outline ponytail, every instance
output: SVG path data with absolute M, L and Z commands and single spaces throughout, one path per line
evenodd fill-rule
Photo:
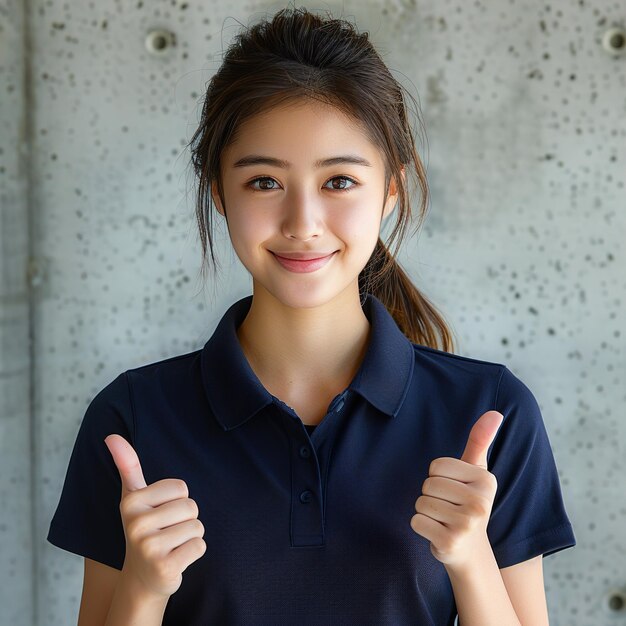
M 454 341 L 451 332 L 443 318 L 434 306 L 417 288 L 389 251 L 379 237 L 374 252 L 359 276 L 359 289 L 363 304 L 366 294 L 372 294 L 382 302 L 401 330 L 411 342 L 449 352 L 454 352 Z

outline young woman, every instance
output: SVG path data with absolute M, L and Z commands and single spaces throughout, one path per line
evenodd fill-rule
M 206 260 L 213 219 L 224 219 L 235 252 L 252 277 L 253 293 L 230 306 L 203 349 L 123 372 L 92 400 L 81 424 L 48 541 L 85 557 L 85 578 L 79 623 L 225 625 L 316 624 L 436 625 L 493 626 L 548 624 L 541 558 L 576 544 L 564 506 L 555 463 L 537 402 L 527 386 L 504 365 L 455 355 L 450 333 L 442 317 L 409 280 L 379 237 L 383 222 L 393 219 L 392 241 L 410 221 L 409 176 L 414 173 L 421 193 L 420 222 L 427 208 L 427 182 L 408 121 L 403 92 L 367 37 L 342 20 L 319 17 L 305 10 L 286 9 L 237 36 L 208 87 L 200 126 L 193 139 L 193 163 L 199 178 L 197 216 Z

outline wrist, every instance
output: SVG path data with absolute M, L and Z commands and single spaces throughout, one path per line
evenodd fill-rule
M 466 561 L 459 563 L 443 564 L 449 576 L 449 577 L 464 578 L 468 577 L 485 563 L 490 562 L 494 559 L 493 550 L 486 534 L 483 539 L 475 544 L 475 548 L 471 555 Z
M 140 624 L 144 626 L 161 626 L 169 596 L 158 595 L 151 591 L 147 590 L 144 584 L 131 574 L 122 569 L 105 622 L 105 626 L 127 626 L 131 624 Z
M 142 580 L 132 572 L 123 569 L 118 580 L 118 586 L 123 586 L 126 592 L 126 596 L 131 598 L 141 604 L 166 605 L 170 596 L 157 593 L 144 584 Z

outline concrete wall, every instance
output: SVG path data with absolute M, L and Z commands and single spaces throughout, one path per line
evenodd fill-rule
M 0 623 L 15 626 L 75 623 L 81 592 L 83 558 L 55 548 L 45 541 L 80 421 L 92 397 L 122 370 L 203 347 L 229 303 L 251 292 L 251 282 L 222 231 L 217 245 L 224 271 L 219 282 L 202 291 L 188 154 L 182 148 L 196 128 L 204 85 L 219 64 L 221 53 L 238 27 L 286 5 L 260 2 L 16 2 L 0 2 L 0 605 Z M 611 56 L 602 45 L 608 29 L 626 25 L 626 7 L 616 2 L 460 2 L 361 0 L 304 5 L 354 19 L 360 30 L 367 30 L 393 72 L 420 100 L 429 144 L 421 147 L 432 193 L 431 210 L 420 237 L 410 240 L 398 259 L 447 317 L 461 341 L 459 354 L 505 363 L 528 384 L 539 401 L 561 477 L 563 494 L 579 545 L 543 561 L 552 626 L 626 624 L 626 607 L 620 609 L 620 594 L 626 595 L 625 347 L 626 121 L 626 55 Z M 154 55 L 144 45 L 148 34 L 161 28 L 174 34 L 173 45 Z

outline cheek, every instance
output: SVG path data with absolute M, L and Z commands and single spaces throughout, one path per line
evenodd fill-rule
M 229 216 L 229 225 L 231 237 L 234 244 L 241 243 L 244 248 L 252 248 L 257 244 L 266 240 L 273 234 L 273 227 L 269 220 L 256 210 L 246 210 L 245 207 L 238 207 L 237 212 L 233 211 L 232 217 Z
M 336 236 L 343 240 L 348 246 L 359 247 L 374 247 L 376 241 L 380 230 L 380 218 L 375 208 L 370 206 L 359 205 L 352 207 L 348 207 L 345 211 L 337 212 L 332 219 L 331 226 Z

